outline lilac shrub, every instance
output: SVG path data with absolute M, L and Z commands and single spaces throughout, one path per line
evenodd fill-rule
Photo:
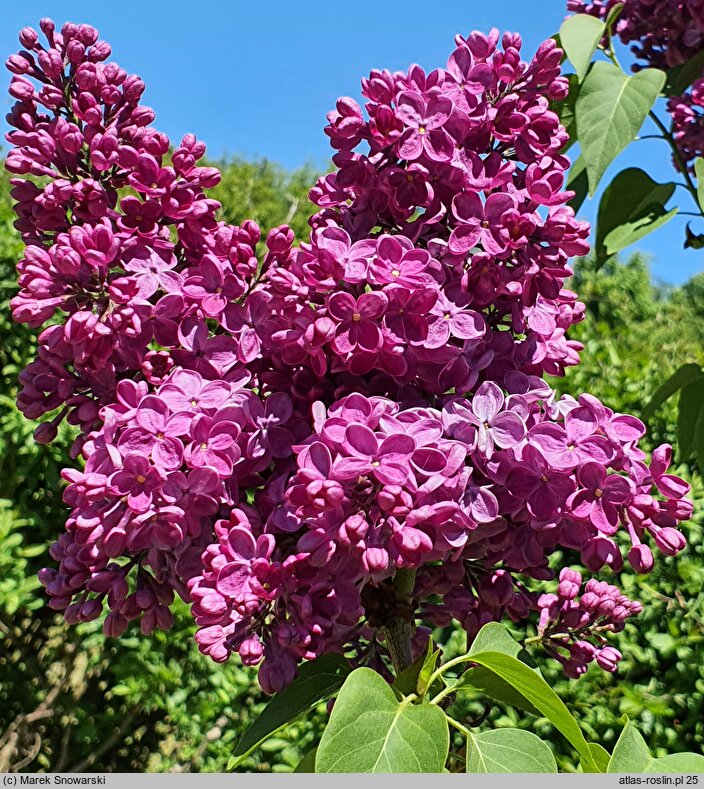
M 588 224 L 575 218 L 564 183 L 570 160 L 560 152 L 569 137 L 550 105 L 569 91 L 560 69 L 562 51 L 549 39 L 525 62 L 517 34 L 459 35 L 445 69 L 372 72 L 362 83 L 364 110 L 351 98 L 340 99 L 327 124 L 335 168 L 310 191 L 316 207 L 309 237 L 298 241 L 286 225 L 262 235 L 254 222 L 226 225 L 206 190 L 220 179 L 217 169 L 201 165 L 206 146 L 188 134 L 177 147 L 153 127 L 154 111 L 140 104 L 144 83 L 107 60 L 111 50 L 92 27 L 67 23 L 59 33 L 46 18 L 40 25 L 46 44 L 28 27 L 19 34 L 23 50 L 10 58 L 12 106 L 7 161 L 25 253 L 18 265 L 20 292 L 12 301 L 13 318 L 40 330 L 36 358 L 22 373 L 18 406 L 28 419 L 43 419 L 35 439 L 49 443 L 63 418 L 78 429 L 72 455 L 83 462 L 64 471 L 67 528 L 50 550 L 57 565 L 40 573 L 52 606 L 73 622 L 94 620 L 106 610 L 105 634 L 118 637 L 135 621 L 144 633 L 170 626 L 174 593 L 191 603 L 199 649 L 219 663 L 237 652 L 245 665 L 258 665 L 262 688 L 274 693 L 293 681 L 300 661 L 333 651 L 383 670 L 387 651 L 397 671 L 408 661 L 392 638 L 395 622 L 404 621 L 417 655 L 431 626 L 459 622 L 472 638 L 489 621 L 539 619 L 539 639 L 574 677 L 592 660 L 612 672 L 620 656 L 604 639 L 641 607 L 593 578 L 579 600 L 580 573 L 562 569 L 556 596 L 538 591 L 555 576 L 548 559 L 557 550 L 573 551 L 588 571 L 621 570 L 625 558 L 637 573 L 651 570 L 653 548 L 672 556 L 686 545 L 677 525 L 691 515 L 687 484 L 668 473 L 670 448 L 660 447 L 649 464 L 638 444 L 646 429 L 636 417 L 616 413 L 590 395 L 560 397 L 544 379 L 578 363 L 582 346 L 566 336 L 585 309 L 566 285 L 570 257 L 587 253 Z

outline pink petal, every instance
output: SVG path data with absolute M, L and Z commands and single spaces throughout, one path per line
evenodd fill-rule
M 386 262 L 396 265 L 400 263 L 404 253 L 404 249 L 400 243 L 395 237 L 388 235 L 383 235 L 378 239 L 377 246 L 377 255 Z
M 349 458 L 339 458 L 333 463 L 332 473 L 333 477 L 340 480 L 345 480 L 354 479 L 369 473 L 372 467 L 370 459 L 366 459 L 347 457 Z
M 421 125 L 426 111 L 425 102 L 422 96 L 415 92 L 402 92 L 398 98 L 396 116 L 405 124 L 411 126 L 417 126 Z
M 515 446 L 525 435 L 526 432 L 524 423 L 517 414 L 510 412 L 504 412 L 497 415 L 491 422 L 491 432 L 495 443 L 502 448 L 507 448 Z
M 674 475 L 668 474 L 664 474 L 656 479 L 656 485 L 659 491 L 666 497 L 672 499 L 680 499 L 687 495 L 690 490 L 691 486 L 682 479 Z
M 149 395 L 141 401 L 135 415 L 135 420 L 139 426 L 155 434 L 164 430 L 169 413 L 168 406 L 159 398 L 153 395 Z
M 255 555 L 256 551 L 256 544 L 255 539 L 252 533 L 246 529 L 239 526 L 234 526 L 228 533 L 227 540 L 234 556 L 248 560 L 252 559 Z
M 504 402 L 504 397 L 502 391 L 496 384 L 491 381 L 485 381 L 477 390 L 472 399 L 471 404 L 472 410 L 479 420 L 483 422 L 491 422 L 501 409 Z
M 164 427 L 164 431 L 167 435 L 176 436 L 186 435 L 190 432 L 194 417 L 193 413 L 187 411 L 174 414 L 168 419 Z
M 213 381 L 206 384 L 201 391 L 198 397 L 198 403 L 202 408 L 211 409 L 215 409 L 222 405 L 228 398 L 231 394 L 231 385 L 224 381 Z
M 461 339 L 475 339 L 483 336 L 486 330 L 486 324 L 483 318 L 479 313 L 472 311 L 465 311 L 452 316 L 449 323 L 453 335 Z
M 450 337 L 450 328 L 449 321 L 441 317 L 434 320 L 429 324 L 427 337 L 423 347 L 430 349 L 436 349 L 446 345 Z
M 406 458 L 413 454 L 416 448 L 416 442 L 410 435 L 404 434 L 395 434 L 386 437 L 381 444 L 377 453 L 377 457 L 396 455 L 400 458 Z
M 590 519 L 594 526 L 603 533 L 610 536 L 618 530 L 618 513 L 615 507 L 609 502 L 600 497 L 594 503 L 591 509 L 590 515 Z
M 183 446 L 178 439 L 167 436 L 164 438 L 156 441 L 152 450 L 152 457 L 157 465 L 161 466 L 164 470 L 173 470 L 179 467 L 183 460 Z
M 350 453 L 358 457 L 365 458 L 376 456 L 378 449 L 378 444 L 376 436 L 371 429 L 364 425 L 358 424 L 353 424 L 348 426 L 345 432 L 346 447 Z
M 372 468 L 373 475 L 383 484 L 390 485 L 402 485 L 407 481 L 409 472 L 408 466 L 404 465 L 386 462 L 382 462 L 379 466 Z
M 587 462 L 577 470 L 577 479 L 582 486 L 592 491 L 602 488 L 606 478 L 606 471 L 603 466 L 595 462 Z
M 448 247 L 453 254 L 464 255 L 471 249 L 476 246 L 482 235 L 482 229 L 478 222 L 477 224 L 461 224 L 453 229 L 448 242 Z
M 452 214 L 462 223 L 469 223 L 479 225 L 479 223 L 484 217 L 484 209 L 480 196 L 474 192 L 463 192 L 455 197 L 452 202 Z
M 437 129 L 447 121 L 453 108 L 452 102 L 446 97 L 435 94 L 429 99 L 424 121 L 425 127 L 430 130 Z
M 403 134 L 398 143 L 398 154 L 400 158 L 410 161 L 412 161 L 420 157 L 423 152 L 423 143 L 422 136 L 414 129 L 407 129 Z
M 388 300 L 384 293 L 378 292 L 363 293 L 359 298 L 357 304 L 358 311 L 361 317 L 367 319 L 375 319 L 381 317 L 384 313 L 388 304 Z
M 443 162 L 451 161 L 455 148 L 455 144 L 452 138 L 444 129 L 434 129 L 424 136 L 424 148 L 428 157 L 434 161 Z
M 224 596 L 237 599 L 242 597 L 249 589 L 250 572 L 249 567 L 239 564 L 231 564 L 223 567 L 218 576 L 216 584 L 217 591 Z
M 356 310 L 356 301 L 352 295 L 343 291 L 337 291 L 328 298 L 328 311 L 332 317 L 339 321 L 350 319 Z
M 570 443 L 575 443 L 581 439 L 588 437 L 594 434 L 597 428 L 597 421 L 596 417 L 590 409 L 580 407 L 569 412 L 565 418 L 565 430 Z
M 156 440 L 155 435 L 140 428 L 129 428 L 119 437 L 118 446 L 123 453 L 135 453 L 144 455 L 148 455 Z

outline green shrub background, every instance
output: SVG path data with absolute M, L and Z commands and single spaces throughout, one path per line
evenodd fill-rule
M 0 176 L 0 601 L 0 771 L 224 771 L 235 741 L 266 702 L 255 683 L 255 673 L 236 664 L 216 665 L 196 652 L 187 605 L 178 605 L 174 630 L 145 637 L 132 631 L 118 641 L 104 639 L 98 623 L 69 628 L 46 605 L 35 572 L 49 560 L 46 549 L 63 528 L 60 473 L 71 437 L 66 430 L 51 447 L 39 447 L 32 439 L 33 427 L 14 408 L 17 374 L 34 354 L 33 332 L 11 322 L 8 302 L 16 288 L 14 267 L 23 250 L 14 228 L 6 175 Z M 696 509 L 686 529 L 690 548 L 678 559 L 660 559 L 650 577 L 624 572 L 619 580 L 602 574 L 644 604 L 644 614 L 614 641 L 625 656 L 615 676 L 593 669 L 579 681 L 565 681 L 554 661 L 540 660 L 541 668 L 592 738 L 610 748 L 617 738 L 624 712 L 637 724 L 654 752 L 702 751 L 704 733 L 704 493 L 699 469 L 678 459 L 680 473 L 693 483 Z M 583 364 L 552 383 L 561 391 L 576 395 L 588 389 L 615 410 L 638 415 L 659 384 L 683 362 L 704 361 L 704 274 L 677 289 L 652 284 L 646 261 L 637 254 L 624 263 L 612 261 L 597 273 L 587 259 L 577 263 L 573 286 L 587 306 L 587 318 L 570 335 L 584 343 Z M 305 235 L 312 168 L 287 173 L 270 162 L 233 160 L 223 163 L 223 179 L 215 195 L 223 204 L 222 217 L 234 223 L 252 216 L 264 229 L 288 221 L 300 237 Z M 291 771 L 318 737 L 326 719 L 324 703 L 304 720 L 296 722 L 268 742 L 241 767 L 253 771 Z M 550 738 L 562 770 L 576 770 L 573 754 L 546 722 L 496 706 L 481 726 L 522 725 Z M 675 444 L 676 403 L 666 403 L 650 421 L 646 450 L 663 440 Z M 462 645 L 462 634 L 446 631 L 436 634 L 449 653 Z M 459 701 L 470 720 L 482 711 L 482 705 L 470 699 Z M 555 556 L 555 564 L 575 562 L 576 557 Z

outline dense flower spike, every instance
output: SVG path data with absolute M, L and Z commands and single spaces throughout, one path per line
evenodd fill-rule
M 601 637 L 638 608 L 594 580 L 576 604 L 577 580 L 561 576 L 557 595 L 537 595 L 532 582 L 553 579 L 548 560 L 555 548 L 576 551 L 590 571 L 623 566 L 622 544 L 637 573 L 653 568 L 652 544 L 669 556 L 685 547 L 677 525 L 691 514 L 687 485 L 669 473 L 670 447 L 657 450 L 649 467 L 637 445 L 645 427 L 633 417 L 615 413 L 589 395 L 561 399 L 542 378 L 578 363 L 581 346 L 565 335 L 585 309 L 567 287 L 569 257 L 587 252 L 588 225 L 575 218 L 564 183 L 569 160 L 560 153 L 568 136 L 549 104 L 567 93 L 555 41 L 544 42 L 530 63 L 520 60 L 520 36 L 475 33 L 457 39 L 445 69 L 373 72 L 363 81 L 364 109 L 351 98 L 340 99 L 326 126 L 337 169 L 315 184 L 310 237 L 296 246 L 289 227 L 272 228 L 263 240 L 253 221 L 233 227 L 218 220 L 218 203 L 206 195 L 220 173 L 198 163 L 206 148 L 190 134 L 171 153 L 169 138 L 152 128 L 153 112 L 139 104 L 144 84 L 107 60 L 109 50 L 92 27 L 41 21 L 47 44 L 30 28 L 19 36 L 25 49 L 7 62 L 13 74 L 9 167 L 25 254 L 18 264 L 20 291 L 13 301 L 14 318 L 41 330 L 37 357 L 21 375 L 20 407 L 29 419 L 51 417 L 37 428 L 37 441 L 50 442 L 64 417 L 79 430 L 74 449 L 86 466 L 66 471 L 67 529 L 50 550 L 59 567 L 40 573 L 53 605 L 72 622 L 96 619 L 106 607 L 105 634 L 117 637 L 136 619 L 145 633 L 168 626 L 174 592 L 192 603 L 199 648 L 218 662 L 237 652 L 246 665 L 260 665 L 260 684 L 271 693 L 291 682 L 300 661 L 333 650 L 363 661 L 375 653 L 394 609 L 392 583 L 399 570 L 416 572 L 413 600 L 418 625 L 459 621 L 472 636 L 487 621 L 540 614 L 540 638 L 573 676 L 592 658 L 609 671 L 619 656 Z

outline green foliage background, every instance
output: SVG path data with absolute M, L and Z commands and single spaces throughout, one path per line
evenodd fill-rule
M 16 375 L 33 355 L 32 332 L 11 322 L 7 302 L 16 288 L 14 268 L 22 247 L 13 228 L 6 177 L 0 179 L 0 586 L 0 770 L 224 771 L 235 741 L 266 700 L 257 690 L 254 673 L 233 663 L 221 667 L 199 655 L 192 639 L 192 626 L 186 605 L 177 608 L 175 629 L 146 638 L 132 632 L 118 641 L 104 640 L 98 624 L 70 629 L 46 607 L 35 573 L 48 559 L 46 547 L 63 529 L 60 472 L 71 436 L 64 434 L 50 447 L 37 447 L 32 438 L 32 427 L 15 411 Z M 618 583 L 646 606 L 643 615 L 616 640 L 625 657 L 616 676 L 594 669 L 576 683 L 563 680 L 556 664 L 541 660 L 543 671 L 593 739 L 611 749 L 621 728 L 619 717 L 626 712 L 643 733 L 654 754 L 688 750 L 701 751 L 704 739 L 704 488 L 697 468 L 681 466 L 679 471 L 694 483 L 695 517 L 687 527 L 690 546 L 682 558 L 659 560 L 654 573 L 644 578 L 625 571 Z M 585 345 L 583 364 L 552 384 L 565 393 L 590 391 L 616 410 L 637 414 L 661 382 L 683 362 L 704 362 L 704 274 L 675 290 L 652 284 L 646 261 L 636 254 L 624 264 L 611 260 L 598 273 L 589 261 L 578 261 L 573 286 L 587 306 L 587 319 L 571 333 Z M 300 237 L 305 235 L 308 206 L 306 195 L 315 173 L 307 168 L 289 174 L 269 161 L 224 163 L 224 177 L 215 195 L 223 204 L 223 217 L 234 223 L 252 216 L 266 229 L 288 220 Z M 326 718 L 324 704 L 305 720 L 292 724 L 247 760 L 241 768 L 258 771 L 290 771 L 319 737 Z M 573 755 L 545 722 L 496 706 L 480 728 L 516 724 L 549 738 L 562 770 L 576 769 Z M 675 443 L 676 400 L 665 404 L 650 421 L 647 449 L 664 440 Z M 449 655 L 461 646 L 463 636 L 447 631 L 437 634 Z M 460 711 L 472 719 L 482 708 L 469 699 Z M 555 562 L 569 563 L 577 557 L 555 556 Z

